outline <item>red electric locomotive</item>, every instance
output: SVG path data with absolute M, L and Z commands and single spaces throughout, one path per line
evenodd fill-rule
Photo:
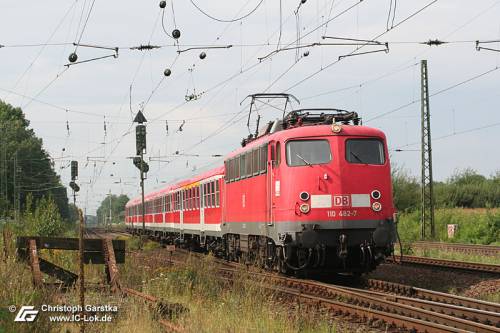
M 268 124 L 259 133 L 244 140 L 241 148 L 228 155 L 223 166 L 148 195 L 145 201 L 145 224 L 148 234 L 168 242 L 173 242 L 213 253 L 231 260 L 256 262 L 282 272 L 301 271 L 342 272 L 359 273 L 373 270 L 384 258 L 392 253 L 396 237 L 395 210 L 393 205 L 389 159 L 385 134 L 379 130 L 361 125 L 357 113 L 331 109 L 292 110 L 287 116 Z M 126 204 L 126 222 L 128 227 L 138 233 L 142 228 L 141 200 L 137 198 Z

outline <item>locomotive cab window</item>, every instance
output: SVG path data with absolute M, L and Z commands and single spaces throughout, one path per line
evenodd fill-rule
M 375 139 L 348 139 L 346 142 L 346 160 L 351 163 L 360 164 L 368 164 L 381 165 L 385 163 L 384 148 L 382 141 Z
M 303 166 L 329 163 L 331 161 L 332 157 L 330 146 L 328 140 L 294 140 L 286 143 L 286 160 L 288 166 Z

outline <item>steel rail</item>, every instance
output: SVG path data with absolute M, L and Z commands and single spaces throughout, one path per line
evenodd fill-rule
M 419 265 L 437 267 L 456 269 L 471 271 L 476 272 L 484 272 L 489 273 L 500 274 L 500 265 L 478 263 L 450 260 L 422 257 L 404 255 L 401 260 L 400 257 L 396 257 L 395 261 L 390 257 L 386 258 L 386 262 L 393 262 L 407 264 Z
M 374 297 L 380 297 L 387 300 L 420 308 L 431 311 L 437 311 L 444 314 L 461 318 L 491 326 L 500 327 L 500 313 L 470 308 L 462 306 L 432 301 L 409 297 L 389 294 L 378 291 L 366 290 L 357 288 L 343 287 L 344 289 L 368 295 Z
M 295 279 L 272 274 L 253 272 L 248 276 L 252 279 L 260 279 L 267 284 L 271 283 L 281 287 L 297 290 L 302 294 L 323 298 L 327 300 L 336 299 L 346 299 L 350 303 L 361 307 L 374 308 L 387 313 L 395 313 L 409 318 L 418 319 L 432 323 L 436 323 L 456 328 L 467 331 L 480 332 L 500 332 L 500 328 L 445 314 L 440 312 L 444 310 L 436 303 L 433 310 L 421 308 L 414 305 L 403 304 L 390 299 L 382 298 L 376 295 L 368 295 L 368 292 L 356 289 L 350 290 L 348 288 L 331 285 L 315 281 Z M 219 271 L 227 277 L 237 273 L 237 270 L 224 268 L 219 268 Z M 469 315 L 474 309 L 469 309 Z M 444 307 L 449 309 L 449 304 Z
M 367 282 L 367 287 L 375 290 L 379 290 L 383 291 L 416 298 L 454 305 L 463 306 L 473 309 L 475 309 L 492 312 L 500 313 L 500 304 L 451 294 L 405 285 L 381 280 L 369 279 Z
M 291 297 L 300 302 L 316 307 L 326 308 L 335 315 L 348 315 L 352 317 L 362 318 L 368 322 L 372 322 L 378 320 L 385 322 L 389 326 L 393 326 L 412 331 L 432 333 L 441 332 L 448 332 L 461 333 L 469 331 L 449 326 L 409 317 L 397 313 L 393 313 L 369 307 L 365 307 L 309 294 L 303 293 L 303 291 L 281 286 L 275 286 L 264 283 L 261 287 L 275 294 L 279 293 L 284 297 Z M 231 276 L 227 276 L 220 277 L 229 282 L 233 281 Z
M 468 244 L 454 243 L 438 242 L 422 241 L 418 241 L 410 244 L 411 247 L 415 249 L 435 249 L 473 254 L 492 256 L 496 256 L 500 257 L 500 246 L 486 245 Z

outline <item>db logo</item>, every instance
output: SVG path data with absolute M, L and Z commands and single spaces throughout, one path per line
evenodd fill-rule
M 16 322 L 33 322 L 36 318 L 39 311 L 34 309 L 34 306 L 22 306 L 18 313 L 17 314 L 14 320 Z
M 340 206 L 349 207 L 350 205 L 350 199 L 349 195 L 335 195 L 334 198 L 334 206 Z

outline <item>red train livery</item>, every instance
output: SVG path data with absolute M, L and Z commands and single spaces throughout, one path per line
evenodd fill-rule
M 148 234 L 168 243 L 182 244 L 193 249 L 208 251 L 231 260 L 256 262 L 282 272 L 301 271 L 326 271 L 359 273 L 371 270 L 392 252 L 396 233 L 389 160 L 385 135 L 380 130 L 360 125 L 360 120 L 355 112 L 321 110 L 294 110 L 282 119 L 271 122 L 256 135 L 243 141 L 242 147 L 227 156 L 223 166 L 149 194 L 145 198 L 145 229 Z M 141 198 L 136 198 L 126 204 L 126 224 L 133 232 L 142 232 Z

